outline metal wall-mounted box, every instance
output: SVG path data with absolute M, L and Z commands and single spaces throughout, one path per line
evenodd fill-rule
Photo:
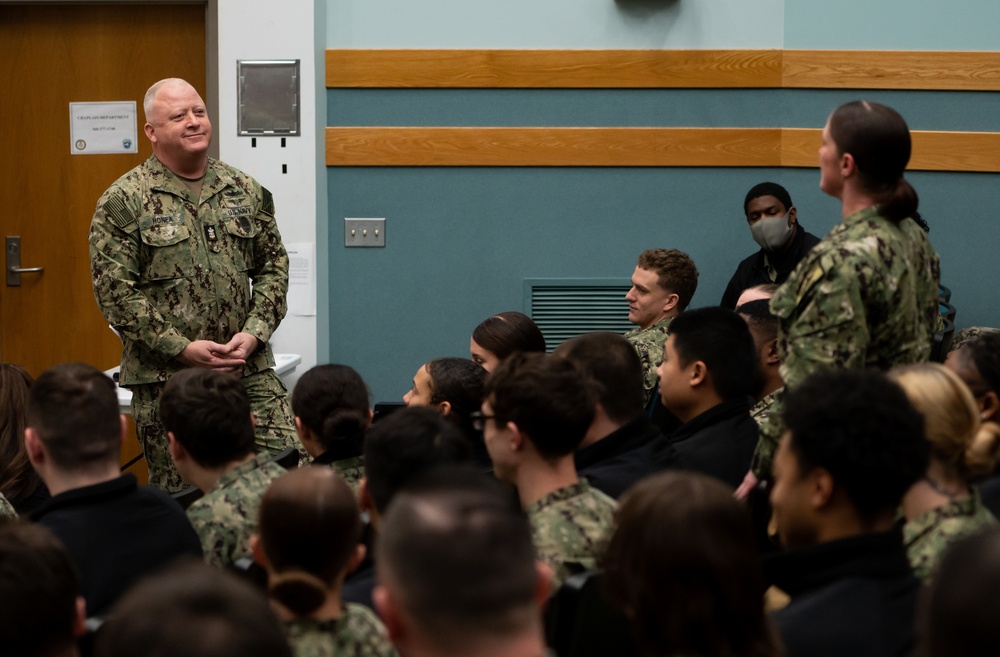
M 345 218 L 345 247 L 385 247 L 385 218 Z

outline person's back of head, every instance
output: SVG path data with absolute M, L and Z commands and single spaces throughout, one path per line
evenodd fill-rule
M 760 299 L 744 303 L 736 308 L 737 314 L 746 321 L 753 338 L 756 356 L 755 360 L 758 379 L 757 385 L 764 389 L 782 386 L 778 369 L 780 365 L 780 355 L 777 344 L 779 325 L 778 318 L 771 312 L 768 299 Z
M 554 460 L 571 455 L 580 445 L 593 419 L 596 396 L 593 384 L 571 361 L 551 355 L 534 353 L 515 353 L 505 360 L 487 379 L 483 397 L 490 403 L 497 427 L 512 421 L 529 438 L 541 458 Z
M 0 363 L 0 493 L 15 507 L 39 486 L 38 476 L 31 465 L 24 444 L 23 435 L 26 421 L 29 390 L 34 380 L 25 369 L 17 365 L 6 363 Z
M 53 657 L 76 654 L 76 638 L 82 634 L 84 617 L 83 601 L 78 596 L 78 578 L 70 557 L 62 545 L 49 530 L 39 525 L 0 519 L 0 651 L 6 657 Z
M 361 522 L 356 500 L 350 488 L 342 478 L 329 468 L 303 468 L 291 471 L 275 479 L 261 498 L 258 526 L 258 539 L 251 543 L 255 555 L 269 571 L 268 588 L 271 597 L 297 616 L 307 616 L 323 604 L 334 584 L 342 581 L 352 557 L 356 555 L 361 534 Z
M 985 657 L 1000 654 L 1000 615 L 996 601 L 996 592 L 1000 586 L 1000 528 L 995 527 L 963 539 L 951 546 L 944 556 L 936 576 L 918 608 L 918 657 Z
M 920 363 L 893 368 L 889 376 L 900 385 L 916 409 L 924 418 L 926 436 L 930 446 L 931 455 L 948 479 L 975 479 L 991 474 L 996 466 L 1000 444 L 1000 427 L 992 423 L 983 424 L 973 395 L 957 374 L 938 363 Z
M 478 432 L 474 429 L 471 415 L 479 410 L 483 396 L 483 388 L 487 373 L 482 366 L 469 359 L 447 357 L 430 360 L 426 365 L 430 380 L 431 404 L 439 408 L 445 408 L 444 416 L 454 424 L 469 438 L 478 438 Z
M 279 622 L 272 612 L 263 593 L 234 575 L 201 563 L 192 562 L 176 566 L 144 580 L 122 598 L 98 636 L 95 654 L 99 657 L 178 657 L 293 657 Z
M 69 363 L 55 366 L 42 374 L 31 387 L 27 410 L 26 442 L 34 442 L 30 435 L 40 440 L 51 463 L 60 470 L 70 472 L 106 469 L 109 464 L 117 464 L 123 429 L 115 385 L 109 377 L 92 366 L 81 363 Z
M 189 368 L 172 375 L 165 386 L 160 401 L 160 414 L 164 426 L 197 464 L 206 468 L 217 468 L 233 461 L 245 458 L 255 451 L 255 435 L 249 400 L 240 378 L 232 374 L 203 368 Z
M 647 250 L 641 253 L 637 261 L 637 266 L 642 269 L 652 271 L 657 274 L 657 283 L 662 289 L 678 296 L 676 307 L 677 312 L 684 311 L 692 299 L 697 289 L 699 273 L 692 259 L 685 253 L 676 249 L 655 248 Z
M 359 373 L 348 365 L 334 364 L 326 364 L 313 367 L 299 378 L 291 395 L 292 410 L 299 422 L 315 436 L 324 452 L 338 445 L 352 446 L 352 455 L 360 455 L 365 430 L 370 425 L 371 415 L 368 388 Z
M 547 581 L 537 568 L 531 530 L 513 491 L 489 476 L 463 467 L 435 470 L 412 482 L 393 500 L 385 519 L 385 527 L 377 545 L 378 577 L 380 584 L 375 593 L 375 603 L 400 651 L 406 654 L 406 641 L 424 640 L 437 655 L 470 655 L 483 645 L 495 645 L 526 636 L 541 647 L 540 606 L 547 596 Z M 406 622 L 413 625 L 400 631 Z
M 702 657 L 754 656 L 775 655 L 777 642 L 765 615 L 762 594 L 764 587 L 759 558 L 747 512 L 733 497 L 731 489 L 709 476 L 682 472 L 666 472 L 640 481 L 623 495 L 616 514 L 616 527 L 604 559 L 605 581 L 610 596 L 624 609 L 631 622 L 636 640 L 644 655 L 698 655 Z
M 924 422 L 901 388 L 883 374 L 873 371 L 834 370 L 816 373 L 785 395 L 784 419 L 787 430 L 776 456 L 774 473 L 775 481 L 771 496 L 780 535 L 786 545 L 806 545 L 816 542 L 816 513 L 802 523 L 800 485 L 812 476 L 826 479 L 824 499 L 815 501 L 820 506 L 835 503 L 861 527 L 881 528 L 892 523 L 901 500 L 908 488 L 926 473 L 930 449 L 924 436 Z
M 470 451 L 468 442 L 458 429 L 433 410 L 423 407 L 411 407 L 398 410 L 372 426 L 365 438 L 364 448 L 365 466 L 365 480 L 364 491 L 377 511 L 384 512 L 392 498 L 405 483 L 413 477 L 433 467 L 449 463 L 465 463 L 469 461 Z
M 610 419 L 619 424 L 625 424 L 644 411 L 643 369 L 634 347 L 621 335 L 605 332 L 599 332 L 578 336 L 567 341 L 557 348 L 553 354 L 573 362 L 582 373 L 594 382 L 598 401 Z
M 982 418 L 987 421 L 1000 422 L 1000 332 L 986 332 L 973 338 L 948 355 L 946 365 L 957 373 L 970 389 L 980 409 Z
M 670 340 L 682 368 L 696 361 L 703 362 L 708 372 L 712 387 L 719 398 L 725 401 L 743 398 L 754 394 L 756 385 L 754 340 L 745 321 L 733 311 L 718 307 L 706 307 L 685 312 L 674 319 L 670 326 Z
M 491 371 L 497 364 L 515 351 L 532 352 L 546 352 L 546 344 L 542 332 L 531 318 L 524 314 L 516 311 L 505 311 L 492 316 L 480 323 L 474 330 L 471 337 L 472 356 L 474 361 Z

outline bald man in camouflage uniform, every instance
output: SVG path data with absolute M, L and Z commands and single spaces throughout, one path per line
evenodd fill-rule
M 115 182 L 98 201 L 89 236 L 93 287 L 102 313 L 124 340 L 119 384 L 132 391 L 132 414 L 149 468 L 150 483 L 174 492 L 184 487 L 168 456 L 166 437 L 158 417 L 158 401 L 165 380 L 185 367 L 213 368 L 241 374 L 256 416 L 257 445 L 274 453 L 297 444 L 287 391 L 273 370 L 274 358 L 268 341 L 287 310 L 288 258 L 277 227 L 271 193 L 245 173 L 207 156 L 213 130 L 202 99 L 189 83 L 175 78 L 154 83 L 143 102 L 147 120 L 145 131 L 153 147 L 153 156 Z

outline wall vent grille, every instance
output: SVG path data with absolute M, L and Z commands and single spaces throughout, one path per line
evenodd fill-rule
M 537 324 L 545 337 L 547 349 L 551 351 L 561 343 L 573 337 L 590 332 L 605 331 L 622 334 L 636 327 L 628 321 L 628 306 L 624 298 L 631 286 L 629 279 L 526 279 L 524 284 L 525 298 L 525 311 Z

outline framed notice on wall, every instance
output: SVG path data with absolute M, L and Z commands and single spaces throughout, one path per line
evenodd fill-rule
M 135 101 L 123 101 L 119 102 L 73 102 L 69 103 L 71 128 L 71 154 L 137 153 L 137 125 Z

